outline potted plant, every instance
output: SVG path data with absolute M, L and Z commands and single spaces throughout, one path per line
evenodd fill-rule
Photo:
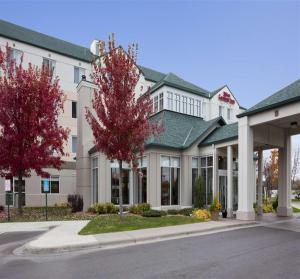
M 221 208 L 221 205 L 217 197 L 214 197 L 212 204 L 210 205 L 211 219 L 215 221 L 217 221 L 219 217 L 219 213 Z

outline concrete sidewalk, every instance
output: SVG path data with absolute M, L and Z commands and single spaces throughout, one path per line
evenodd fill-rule
M 54 227 L 64 224 L 65 223 L 72 222 L 74 221 L 43 221 L 41 222 L 15 222 L 7 223 L 9 222 L 4 223 L 0 223 L 0 234 L 4 233 L 15 232 L 22 232 L 41 231 L 46 231 Z
M 36 239 L 23 246 L 21 250 L 23 253 L 38 254 L 59 253 L 86 249 L 91 248 L 110 248 L 150 242 L 195 235 L 203 233 L 215 232 L 219 230 L 234 229 L 250 226 L 257 224 L 256 222 L 241 221 L 233 219 L 226 219 L 228 220 L 204 222 L 192 224 L 155 228 L 146 229 L 123 232 L 107 233 L 103 234 L 83 236 L 77 234 L 89 221 L 79 221 L 64 223 L 52 229 Z

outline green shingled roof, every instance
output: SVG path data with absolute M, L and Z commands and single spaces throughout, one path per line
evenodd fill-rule
M 201 138 L 207 137 L 207 133 L 211 132 L 215 128 L 224 125 L 224 120 L 219 117 L 210 121 L 206 121 L 201 118 L 166 110 L 165 110 L 151 117 L 151 120 L 154 121 L 161 122 L 163 126 L 163 131 L 158 137 L 153 137 L 146 142 L 146 147 L 155 146 L 178 149 L 185 149 L 189 147 L 198 140 L 201 141 Z
M 93 59 L 93 55 L 88 48 L 87 48 L 67 42 L 63 40 L 52 37 L 11 23 L 6 21 L 0 20 L 0 36 L 1 36 L 17 41 L 25 43 L 45 49 L 51 51 L 86 62 L 91 62 Z
M 238 137 L 238 122 L 222 126 L 214 130 L 201 144 L 202 145 L 209 145 L 227 141 L 235 139 L 239 138 Z
M 166 74 L 160 72 L 143 66 L 139 65 L 139 67 L 143 73 L 145 77 L 145 79 L 154 82 L 158 82 L 163 79 L 166 75 Z
M 176 75 L 172 73 L 169 73 L 161 80 L 157 83 L 151 88 L 151 92 L 153 92 L 160 88 L 164 85 L 183 90 L 192 93 L 203 96 L 204 97 L 209 98 L 210 92 L 204 89 L 184 80 Z
M 297 101 L 300 101 L 300 79 L 291 84 L 272 95 L 257 104 L 244 112 L 243 113 L 238 115 L 237 117 L 247 116 L 250 115 L 271 109 L 276 108 L 283 105 Z

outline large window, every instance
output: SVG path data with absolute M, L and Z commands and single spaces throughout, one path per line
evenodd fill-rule
M 187 111 L 187 97 L 183 96 L 183 113 L 185 113 L 186 115 Z
M 159 94 L 159 109 L 160 111 L 163 110 L 164 106 L 164 101 L 163 92 Z
M 176 112 L 180 112 L 180 95 L 179 94 L 175 94 L 175 110 Z
M 205 119 L 207 119 L 207 103 L 203 102 L 202 103 L 202 117 Z
M 76 101 L 72 101 L 72 118 L 77 118 L 77 102 Z
M 224 113 L 225 107 L 220 105 L 219 108 L 219 116 L 220 116 L 224 117 Z
M 194 115 L 194 99 L 193 98 L 189 98 L 189 114 Z
M 76 83 L 76 84 L 80 82 L 82 78 L 82 75 L 85 75 L 85 69 L 78 67 L 74 66 L 74 83 Z
M 115 204 L 119 204 L 119 180 L 120 176 L 119 165 L 116 161 L 111 164 L 111 202 Z M 122 190 L 123 198 L 123 204 L 129 204 L 129 190 L 130 184 L 129 186 L 130 180 L 130 169 L 128 165 L 124 163 L 122 165 L 122 186 L 123 192 Z
M 192 158 L 192 204 L 194 204 L 194 196 L 195 184 L 197 177 L 198 179 L 199 173 L 199 158 Z
M 41 181 L 41 193 L 45 193 L 43 185 L 44 185 L 44 181 L 47 180 L 49 181 L 49 193 L 52 194 L 59 194 L 59 190 L 60 186 L 59 176 L 53 176 L 55 175 L 51 176 L 49 177 L 51 178 L 42 178 Z
M 77 151 L 77 136 L 72 136 L 72 153 L 76 153 Z
M 174 205 L 178 205 L 180 202 L 180 157 L 161 156 L 161 205 L 163 206 Z
M 173 93 L 171 92 L 167 92 L 167 102 L 168 108 L 169 110 L 173 110 Z
M 53 71 L 53 76 L 55 76 L 55 72 L 56 64 L 55 60 L 50 59 L 46 58 L 43 58 L 43 66 L 48 68 L 49 70 Z
M 21 57 L 22 59 L 23 52 L 19 50 L 11 48 L 10 51 L 9 56 L 10 54 L 10 60 L 13 60 L 16 66 L 19 66 L 21 62 Z
M 135 195 L 136 195 L 135 199 L 137 203 L 146 203 L 147 201 L 147 169 L 148 161 L 146 156 L 145 156 L 140 159 L 139 160 L 138 168 L 137 183 L 137 187 Z
M 97 203 L 98 201 L 98 158 L 93 156 L 91 164 L 92 166 L 92 199 L 93 203 Z
M 207 156 L 209 157 L 201 157 L 200 160 L 200 175 L 202 176 L 205 183 L 205 191 L 206 203 L 207 205 L 211 204 L 213 196 L 212 186 L 213 170 L 213 157 L 211 156 Z

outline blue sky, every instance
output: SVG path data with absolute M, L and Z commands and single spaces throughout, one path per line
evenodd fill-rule
M 1 1 L 0 18 L 4 19 L 65 40 L 89 47 L 91 40 L 95 38 L 106 39 L 111 32 L 115 32 L 118 43 L 125 46 L 131 42 L 138 42 L 140 51 L 138 60 L 140 64 L 165 72 L 172 72 L 208 90 L 213 90 L 225 84 L 229 86 L 241 104 L 246 107 L 250 107 L 265 97 L 300 78 L 300 1 L 174 1 L 53 1 L 49 2 L 43 1 Z

